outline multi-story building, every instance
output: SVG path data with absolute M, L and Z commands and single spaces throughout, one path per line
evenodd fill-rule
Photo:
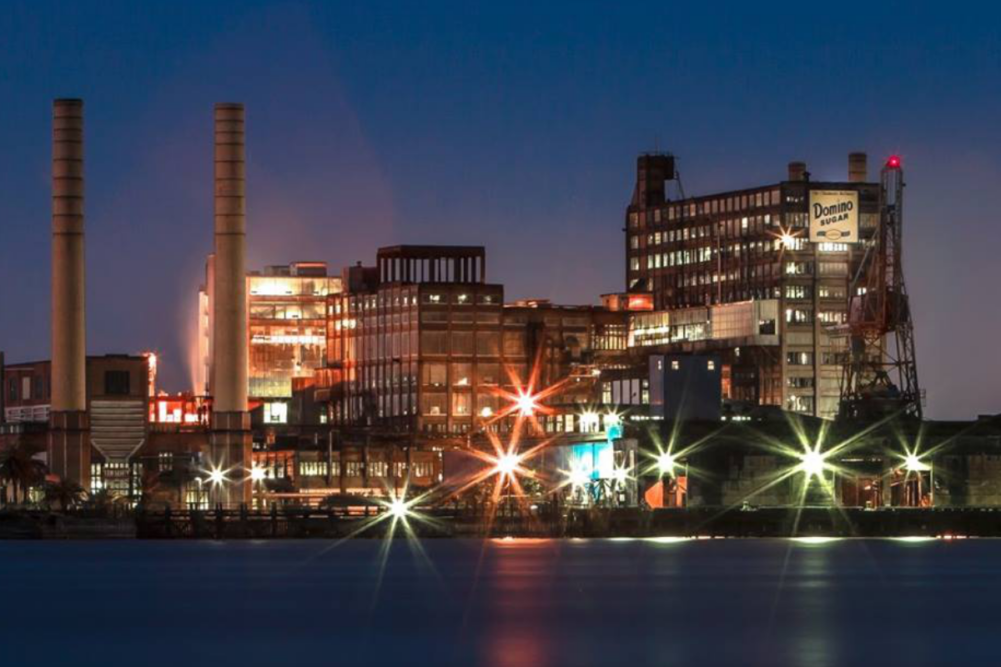
M 674 157 L 662 153 L 639 156 L 635 192 L 626 214 L 626 285 L 631 292 L 652 294 L 654 311 L 631 317 L 630 346 L 656 352 L 715 352 L 721 356 L 724 397 L 735 402 L 779 406 L 787 410 L 829 418 L 837 413 L 844 344 L 832 329 L 847 319 L 850 280 L 861 260 L 863 246 L 854 238 L 809 241 L 810 196 L 821 193 L 857 193 L 858 236 L 871 236 L 879 218 L 879 184 L 868 182 L 865 154 L 850 155 L 848 181 L 813 182 L 803 163 L 791 163 L 787 180 L 747 189 L 695 197 L 669 198 L 666 183 L 676 180 Z
M 345 292 L 329 298 L 328 367 L 321 374 L 330 399 L 332 424 L 374 426 L 394 432 L 445 436 L 465 434 L 480 428 L 505 429 L 511 422 L 494 418 L 509 407 L 511 396 L 530 387 L 536 391 L 575 375 L 586 377 L 590 384 L 576 386 L 581 402 L 590 400 L 595 368 L 626 349 L 626 313 L 591 307 L 557 307 L 543 301 L 527 301 L 505 306 L 503 285 L 486 283 L 483 247 L 432 246 L 399 246 L 379 249 L 376 268 L 352 267 L 345 271 Z
M 316 370 L 323 365 L 327 357 L 327 297 L 341 293 L 341 278 L 327 276 L 327 265 L 323 262 L 295 262 L 288 265 L 266 267 L 263 272 L 252 272 L 247 276 L 249 353 L 248 392 L 253 407 L 262 406 L 264 423 L 285 423 L 288 419 L 289 404 L 295 390 L 312 384 Z M 211 394 L 211 369 L 208 364 L 211 337 L 210 296 L 204 286 L 200 291 L 199 348 L 204 350 L 202 372 L 199 389 L 204 388 L 206 394 Z M 207 265 L 207 285 L 211 285 L 212 257 Z

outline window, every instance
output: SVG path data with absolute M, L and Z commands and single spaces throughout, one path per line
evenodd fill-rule
M 105 382 L 105 395 L 128 395 L 130 392 L 129 371 L 106 371 L 104 376 Z
M 484 356 L 495 357 L 499 355 L 500 341 L 499 333 L 494 332 L 479 332 L 476 337 L 476 351 L 478 356 Z
M 671 365 L 672 370 L 676 371 L 680 369 L 680 362 L 677 360 L 672 360 Z
M 319 477 L 326 476 L 327 472 L 327 465 L 325 461 L 300 461 L 299 466 L 298 475 L 305 477 Z
M 425 362 L 423 366 L 423 384 L 426 386 L 445 386 L 447 381 L 446 377 L 447 367 L 445 363 L 429 362 Z
M 846 291 L 844 287 L 838 286 L 820 285 L 818 288 L 818 294 L 821 299 L 844 299 L 846 296 Z
M 805 285 L 785 285 L 785 299 L 808 299 L 812 297 L 811 293 L 812 291 L 810 287 Z
M 786 310 L 786 322 L 792 324 L 808 324 L 812 323 L 812 312 L 805 309 L 795 309 L 791 308 Z
M 454 386 L 472 386 L 472 363 L 463 362 L 461 363 L 452 363 L 452 376 L 451 381 Z
M 479 384 L 492 386 L 500 384 L 500 365 L 495 363 L 480 363 L 477 367 Z
M 263 408 L 264 416 L 264 423 L 269 424 L 285 424 L 288 420 L 288 405 L 283 402 L 277 402 L 273 403 L 265 403 Z
M 812 396 L 789 396 L 786 402 L 786 409 L 790 411 L 803 413 L 812 414 L 814 410 L 814 401 Z
M 422 414 L 429 416 L 445 416 L 447 413 L 447 394 L 443 392 L 423 392 L 421 399 Z
M 172 471 L 174 466 L 173 461 L 173 452 L 165 451 L 158 452 L 157 463 L 157 469 L 161 472 Z
M 506 331 L 503 335 L 504 344 L 503 345 L 505 356 L 525 356 L 525 337 L 523 333 L 519 331 Z
M 421 333 L 422 354 L 446 354 L 448 350 L 447 336 L 447 332 L 441 331 L 425 331 Z
M 426 323 L 444 323 L 448 321 L 449 311 L 437 309 L 435 310 L 424 310 L 421 314 L 421 322 Z
M 844 243 L 823 242 L 818 244 L 818 248 L 819 252 L 848 252 L 848 244 Z
M 787 352 L 786 359 L 788 365 L 808 366 L 813 364 L 813 354 L 810 352 L 793 352 Z
M 470 416 L 471 412 L 472 395 L 468 393 L 458 392 L 454 392 L 452 396 L 452 415 L 456 417 L 463 417 Z
M 786 264 L 785 271 L 786 275 L 807 275 L 812 274 L 812 265 L 807 262 L 787 262 Z
M 465 332 L 453 331 L 451 335 L 451 354 L 456 355 L 464 355 L 471 356 L 473 353 L 473 332 Z
M 715 362 L 714 360 L 708 360 L 707 365 L 707 370 L 710 371 L 714 371 L 716 367 Z
M 500 398 L 496 395 L 488 393 L 478 393 L 476 400 L 476 413 L 480 418 L 487 419 L 497 413 L 500 402 Z

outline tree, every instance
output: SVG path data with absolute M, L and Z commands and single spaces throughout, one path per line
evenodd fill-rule
M 89 509 L 102 515 L 108 515 L 116 512 L 118 508 L 124 504 L 126 499 L 122 496 L 105 488 L 90 494 L 83 505 Z
M 22 502 L 27 503 L 29 490 L 43 482 L 47 471 L 47 465 L 34 457 L 42 450 L 19 437 L 14 443 L 0 454 L 0 477 L 12 486 L 15 503 L 20 490 Z
M 66 511 L 81 503 L 85 496 L 85 491 L 79 484 L 71 480 L 63 479 L 57 482 L 48 482 L 45 486 L 45 502 L 50 506 L 57 503 L 62 511 Z

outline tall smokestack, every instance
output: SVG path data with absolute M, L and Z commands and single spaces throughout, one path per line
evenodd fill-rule
M 215 108 L 215 257 L 213 297 L 214 325 L 213 353 L 215 358 L 214 389 L 214 410 L 221 412 L 243 412 L 247 410 L 247 341 L 246 318 L 245 239 L 246 230 L 245 217 L 244 111 L 241 104 L 218 104 Z
M 867 158 L 867 154 L 863 152 L 851 152 L 848 158 L 848 178 L 849 182 L 865 183 L 868 179 Z
M 229 488 L 219 490 L 218 501 L 231 503 L 249 500 L 249 484 L 243 479 L 244 471 L 250 467 L 250 428 L 247 400 L 247 375 L 248 355 L 245 262 L 245 166 L 244 109 L 242 104 L 216 104 L 214 112 L 214 205 L 215 257 L 212 279 L 212 331 L 211 354 L 213 359 L 211 377 L 213 393 L 212 464 L 235 470 L 236 480 Z
M 53 106 L 52 188 L 51 393 L 51 429 L 49 451 L 49 467 L 56 474 L 85 486 L 89 479 L 89 439 L 87 435 L 85 312 L 84 194 L 83 101 L 78 99 L 57 99 Z

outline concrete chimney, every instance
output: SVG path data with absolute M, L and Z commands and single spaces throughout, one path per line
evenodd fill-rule
M 215 361 L 213 409 L 220 412 L 245 412 L 247 408 L 247 330 L 245 260 L 245 215 L 244 108 L 238 104 L 218 104 L 215 108 L 215 261 L 212 292 L 214 317 L 213 350 Z
M 249 469 L 251 465 L 251 435 L 247 400 L 248 366 L 248 347 L 245 258 L 245 176 L 244 109 L 242 104 L 216 104 L 214 112 L 214 204 L 215 258 L 212 272 L 212 339 L 211 343 L 213 404 L 211 446 L 211 464 L 231 471 L 228 484 L 215 490 L 215 501 L 231 505 L 250 499 Z
M 788 164 L 788 181 L 803 181 L 807 180 L 806 163 L 799 161 L 795 161 Z
M 51 471 L 59 476 L 79 483 L 86 488 L 89 483 L 90 462 L 86 394 L 84 198 L 83 101 L 78 99 L 57 99 L 53 105 L 52 186 L 51 394 L 49 464 Z
M 868 179 L 867 158 L 867 154 L 863 152 L 851 152 L 848 157 L 848 178 L 849 182 L 858 183 L 865 183 Z

